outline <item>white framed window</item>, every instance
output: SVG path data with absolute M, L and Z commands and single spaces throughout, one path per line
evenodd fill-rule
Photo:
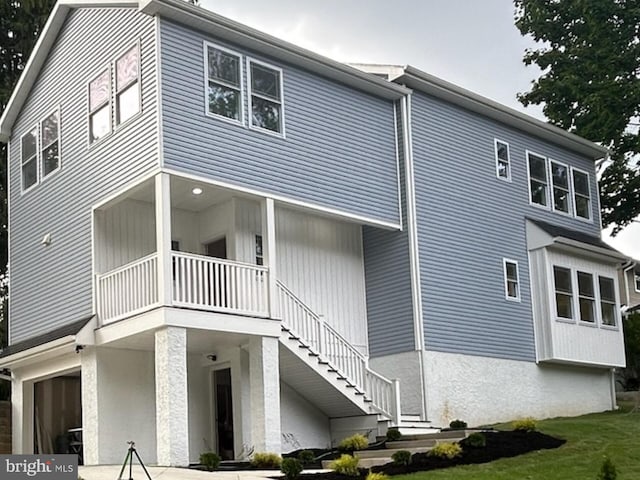
M 227 119 L 243 124 L 244 120 L 243 109 L 243 80 L 241 55 L 229 49 L 205 42 L 204 46 L 206 63 L 205 70 L 205 94 L 206 114 Z
M 21 189 L 23 193 L 29 190 L 42 181 L 48 176 L 60 169 L 60 110 L 56 109 L 38 122 L 33 128 L 23 135 L 20 140 L 21 150 Z
M 88 87 L 89 109 L 89 143 L 91 144 L 97 141 L 111 133 L 111 93 L 110 68 L 106 68 L 90 82 Z
M 271 133 L 275 133 L 284 136 L 283 80 L 283 74 L 282 69 L 247 57 L 248 85 L 250 127 Z
M 598 276 L 600 301 L 601 313 L 601 320 L 603 325 L 617 327 L 617 314 L 614 279 L 603 276 Z
M 60 115 L 59 110 L 55 110 L 40 122 L 40 171 L 43 179 L 56 171 L 60 168 Z
M 520 291 L 518 262 L 517 261 L 504 258 L 503 260 L 505 295 L 506 300 L 520 301 Z
M 573 320 L 573 290 L 571 269 L 559 266 L 553 266 L 554 287 L 555 295 L 556 316 L 560 319 L 564 319 Z
M 634 282 L 635 290 L 636 292 L 640 292 L 640 273 L 636 273 L 638 272 L 634 273 Z
M 530 203 L 536 205 L 546 208 L 549 208 L 549 194 L 547 166 L 547 158 L 531 152 L 527 152 L 529 183 Z
M 136 44 L 115 61 L 115 126 L 121 125 L 138 114 L 141 110 L 140 77 L 140 53 L 139 44 Z
M 553 160 L 549 160 L 552 188 L 552 209 L 554 211 L 566 214 L 570 214 L 571 210 L 571 201 L 570 188 L 569 169 L 567 165 Z
M 494 138 L 495 155 L 496 165 L 496 174 L 497 178 L 508 181 L 511 181 L 510 154 L 509 148 L 509 144 L 503 141 Z
M 255 237 L 255 263 L 260 266 L 264 265 L 263 244 L 263 239 L 262 235 L 256 234 Z
M 589 174 L 572 166 L 571 172 L 572 176 L 572 183 L 575 209 L 574 212 L 575 217 L 591 221 L 590 220 L 592 219 L 591 208 L 590 183 Z
M 36 127 L 23 135 L 20 140 L 21 146 L 21 168 L 22 190 L 23 192 L 28 190 L 38 183 L 38 127 Z
M 594 281 L 592 273 L 577 271 L 578 291 L 579 313 L 579 321 L 595 324 L 596 320 L 595 304 L 596 300 L 594 286 Z

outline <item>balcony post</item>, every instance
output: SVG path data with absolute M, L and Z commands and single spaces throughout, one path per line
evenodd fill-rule
M 277 284 L 276 286 L 277 274 L 276 238 L 275 219 L 275 210 L 273 198 L 266 198 L 261 202 L 262 218 L 263 254 L 264 265 L 269 268 L 268 281 L 269 314 L 271 318 L 281 318 L 278 310 L 277 291 Z
M 172 274 L 171 251 L 171 205 L 170 182 L 170 176 L 165 173 L 158 173 L 155 177 L 155 208 L 156 230 L 156 248 L 158 256 L 157 260 L 158 268 L 158 300 L 161 305 L 171 305 L 172 301 Z

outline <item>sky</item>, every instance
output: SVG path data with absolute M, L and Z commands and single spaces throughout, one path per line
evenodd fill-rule
M 535 66 L 525 66 L 522 61 L 524 50 L 536 46 L 530 38 L 522 36 L 514 25 L 514 4 L 509 0 L 353 0 L 200 0 L 200 6 L 300 46 L 342 62 L 411 65 L 462 87 L 543 120 L 542 109 L 538 106 L 524 108 L 516 99 L 517 94 L 529 90 L 532 81 L 541 73 Z M 604 235 L 605 240 L 625 254 L 640 260 L 640 223 L 634 223 L 614 238 Z

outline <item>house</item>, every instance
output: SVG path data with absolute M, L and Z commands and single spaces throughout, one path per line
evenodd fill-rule
M 571 415 L 614 408 L 613 368 L 624 365 L 617 270 L 624 257 L 602 242 L 594 162 L 607 153 L 601 147 L 410 67 L 340 64 L 179 0 L 59 0 L 0 121 L 0 139 L 9 143 L 10 235 L 11 288 L 9 346 L 0 355 L 0 367 L 11 370 L 14 453 L 48 452 L 65 446 L 83 451 L 85 464 L 119 463 L 132 438 L 147 463 L 185 465 L 212 449 L 226 459 L 245 457 L 252 452 L 327 446 L 358 430 L 373 435 L 391 425 L 426 428 L 445 426 L 456 417 L 478 424 L 524 416 Z
M 626 263 L 625 263 L 619 271 L 620 300 L 626 312 L 631 313 L 640 310 L 640 263 L 636 260 L 631 259 Z

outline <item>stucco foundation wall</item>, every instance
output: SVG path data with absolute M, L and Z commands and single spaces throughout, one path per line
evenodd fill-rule
M 369 364 L 372 369 L 378 373 L 391 380 L 396 379 L 400 380 L 401 412 L 402 415 L 421 415 L 423 412 L 423 381 L 421 377 L 420 360 L 420 352 L 415 351 L 401 353 L 383 356 L 369 359 Z
M 525 416 L 544 418 L 560 416 L 575 416 L 588 413 L 610 410 L 612 405 L 610 371 L 603 369 L 549 365 L 539 366 L 533 362 L 518 361 L 428 351 L 424 354 L 428 417 L 434 426 L 446 426 L 452 420 L 458 418 L 473 426 L 510 420 Z
M 285 383 L 280 382 L 280 408 L 281 414 L 282 452 L 288 452 L 303 448 L 322 448 L 329 447 L 331 442 L 330 433 L 330 426 L 328 417 L 311 404 Z

